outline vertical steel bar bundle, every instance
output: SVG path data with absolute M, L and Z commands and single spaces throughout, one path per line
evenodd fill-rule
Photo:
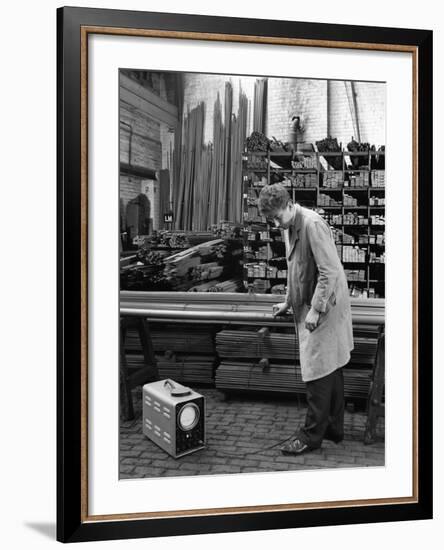
M 263 79 L 258 79 L 255 84 L 254 97 L 254 113 L 253 130 L 261 133 L 265 133 L 266 119 L 267 88 L 267 79 L 265 78 Z
M 249 101 L 240 86 L 238 112 L 236 117 L 232 112 L 233 104 L 233 88 L 231 82 L 225 82 L 224 111 L 223 116 L 220 94 L 218 93 L 214 106 L 213 119 L 213 143 L 204 144 L 205 115 L 205 105 L 202 101 L 197 107 L 188 111 L 183 119 L 182 133 L 176 131 L 174 149 L 172 153 L 174 228 L 197 231 L 206 230 L 212 225 L 224 220 L 240 223 L 242 215 L 242 153 L 247 131 Z M 260 98 L 262 102 L 264 85 L 262 82 Z

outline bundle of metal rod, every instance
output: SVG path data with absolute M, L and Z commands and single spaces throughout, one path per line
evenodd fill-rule
M 247 127 L 248 105 L 248 99 L 240 87 L 239 94 L 239 104 L 237 117 L 233 114 L 231 137 L 231 144 L 230 183 L 227 200 L 228 204 L 228 219 L 239 223 L 242 219 L 242 153 L 246 137 Z
M 156 355 L 156 360 L 160 379 L 170 378 L 179 382 L 188 383 L 199 383 L 210 384 L 214 383 L 214 359 L 212 356 L 178 355 L 172 355 L 168 357 L 164 355 Z M 128 368 L 141 368 L 144 364 L 144 360 L 143 355 L 135 354 L 131 355 L 126 356 Z
M 233 94 L 231 82 L 225 82 L 225 89 L 224 120 L 224 129 L 223 160 L 223 176 L 222 180 L 223 184 L 219 190 L 219 213 L 218 220 L 224 220 L 229 219 L 228 214 L 228 198 L 230 183 L 231 148 L 230 146 L 231 138 L 231 128 L 232 106 Z
M 222 239 L 217 239 L 196 246 L 180 252 L 165 259 L 165 265 L 164 272 L 165 278 L 174 289 L 181 290 L 188 290 L 189 288 L 202 281 L 219 277 L 222 273 L 224 267 L 219 265 L 220 258 L 223 258 L 226 248 Z
M 215 253 L 220 246 L 224 243 L 223 239 L 213 239 L 213 240 L 202 243 L 195 246 L 179 252 L 170 256 L 166 258 L 165 262 L 177 268 L 182 262 L 188 260 L 192 258 L 203 258 L 207 256 L 210 256 Z
M 163 264 L 152 264 L 148 265 L 136 265 L 126 267 L 120 270 L 120 285 L 121 289 L 136 291 L 149 290 L 170 290 L 171 288 L 167 283 L 164 277 L 163 270 Z
M 168 324 L 151 324 L 150 329 L 151 339 L 155 352 L 167 352 L 167 351 L 198 354 L 199 353 L 215 356 L 215 347 L 213 335 L 213 330 L 209 327 L 187 327 L 186 325 Z M 135 330 L 129 329 L 126 334 L 124 346 L 126 351 L 131 352 L 141 352 L 142 348 L 138 333 Z
M 218 292 L 235 292 L 239 290 L 242 286 L 242 280 L 238 278 L 236 279 L 232 279 L 216 283 L 214 286 L 213 290 L 209 290 L 211 291 Z
M 177 228 L 186 229 L 192 229 L 193 206 L 195 193 L 194 184 L 196 175 L 200 176 L 201 157 L 203 150 L 204 120 L 205 104 L 202 102 L 184 117 L 183 130 L 182 150 L 179 183 L 179 192 L 176 204 L 176 212 L 175 219 Z
M 207 322 L 232 322 L 238 324 L 253 323 L 270 325 L 294 327 L 292 315 L 273 319 L 272 310 L 272 305 L 280 298 L 272 295 L 254 295 L 238 293 L 222 293 L 150 292 L 142 292 L 120 291 L 120 313 L 126 315 L 136 315 L 154 319 L 169 319 L 177 321 L 182 319 L 194 322 L 200 319 Z M 385 321 L 385 299 L 371 299 L 365 300 L 351 298 L 352 319 L 354 324 L 377 325 L 383 325 Z
M 286 334 L 274 332 L 270 333 L 262 338 L 260 338 L 258 332 L 254 331 L 234 330 L 225 330 L 217 333 L 216 338 L 216 349 L 219 356 L 223 358 L 230 357 L 242 358 L 264 357 L 274 360 L 288 360 L 294 362 L 299 360 L 298 344 L 295 334 Z M 354 365 L 374 365 L 377 343 L 377 338 L 366 338 L 354 337 L 354 350 L 352 351 L 350 364 Z
M 165 357 L 159 358 L 157 362 L 161 378 L 171 378 L 180 382 L 191 383 L 195 383 L 214 384 L 214 357 L 195 356 L 191 355 L 187 356 L 186 355 L 175 356 L 169 359 Z
M 193 287 L 189 288 L 188 292 L 211 292 L 215 291 L 213 290 L 217 282 L 213 280 L 214 281 L 211 281 L 192 286 Z
M 306 388 L 301 376 L 300 366 L 271 362 L 267 365 L 264 361 L 246 362 L 224 360 L 216 370 L 215 380 L 216 388 L 222 391 L 236 390 L 261 392 L 305 394 Z M 371 369 L 361 370 L 344 368 L 344 394 L 346 398 L 367 398 L 370 385 Z
M 294 363 L 299 359 L 298 344 L 295 334 L 270 333 L 261 338 L 257 331 L 234 330 L 224 330 L 217 333 L 216 338 L 216 350 L 220 358 L 227 358 L 231 357 L 242 358 L 261 358 L 265 357 L 274 360 L 288 360 Z
M 217 262 L 213 261 L 214 262 L 208 262 L 199 265 L 191 269 L 189 274 L 191 279 L 194 281 L 203 281 L 215 279 L 219 277 L 223 270 L 223 266 L 220 266 Z
M 171 165 L 170 171 L 172 172 L 172 187 L 170 196 L 171 204 L 173 205 L 174 219 L 174 227 L 179 228 L 177 217 L 178 213 L 179 203 L 178 199 L 180 191 L 181 180 L 180 179 L 182 152 L 182 133 L 177 127 L 174 136 L 174 148 L 170 151 Z
M 189 289 L 189 292 L 235 292 L 240 289 L 242 285 L 242 281 L 239 279 L 232 279 L 225 281 L 211 281 L 194 286 Z
M 371 369 L 363 369 L 343 368 L 344 380 L 344 393 L 345 397 L 354 398 L 366 398 L 369 393 L 372 371 Z
M 377 346 L 377 338 L 363 338 L 354 336 L 354 348 L 351 353 L 351 359 L 350 363 L 354 365 L 360 364 L 364 365 L 373 365 L 375 361 Z
M 305 384 L 303 383 L 299 366 L 276 363 L 271 363 L 267 366 L 262 362 L 257 361 L 244 362 L 224 360 L 217 369 L 215 379 L 216 388 L 223 391 L 232 390 L 242 390 L 285 393 L 303 393 L 305 390 Z
M 266 111 L 267 101 L 267 83 L 269 81 L 265 78 L 256 80 L 254 92 L 254 101 L 253 130 L 259 132 L 264 133 L 265 131 Z
M 184 116 L 182 138 L 175 141 L 174 151 L 170 153 L 169 158 L 173 164 L 173 197 L 176 228 L 200 230 L 225 219 L 235 222 L 241 222 L 241 211 L 242 151 L 247 129 L 248 99 L 240 89 L 239 98 L 239 105 L 237 117 L 232 114 L 233 90 L 230 82 L 226 82 L 225 87 L 223 116 L 221 101 L 218 93 L 213 112 L 213 144 L 203 144 L 205 104 L 201 103 Z M 180 151 L 176 149 L 182 143 Z
M 222 108 L 219 93 L 218 94 L 214 105 L 213 118 L 213 159 L 211 175 L 209 208 L 210 214 L 210 223 L 213 224 L 222 219 L 219 215 L 219 206 L 220 190 L 223 185 L 223 171 L 225 135 L 225 131 L 222 120 Z
M 210 187 L 211 173 L 213 161 L 213 151 L 211 145 L 204 145 L 202 151 L 200 158 L 200 164 L 196 165 L 195 188 L 193 211 L 192 226 L 194 230 L 200 230 L 209 227 L 209 211 L 208 207 L 209 201 Z

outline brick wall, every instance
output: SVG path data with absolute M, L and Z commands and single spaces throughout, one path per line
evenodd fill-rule
M 160 213 L 159 210 L 160 204 L 159 185 L 159 181 L 147 180 L 142 180 L 141 191 L 143 193 L 146 195 L 150 203 L 151 208 L 150 211 L 150 216 L 152 220 L 152 228 L 155 230 L 159 228 L 159 217 Z
M 174 132 L 170 131 L 169 127 L 165 124 L 161 124 L 160 129 L 160 137 L 162 148 L 162 156 L 161 163 L 162 169 L 166 169 L 170 168 L 169 165 L 170 151 L 174 150 Z
M 150 169 L 156 170 L 161 168 L 161 147 L 160 124 L 147 116 L 147 115 L 138 109 L 121 101 L 120 108 L 120 161 L 126 163 Z
M 386 85 L 378 83 L 368 83 L 358 82 L 356 86 L 358 111 L 360 124 L 361 140 L 368 143 L 377 145 L 386 145 Z
M 148 117 L 144 112 L 134 106 L 121 101 L 119 114 L 120 120 L 120 130 L 119 134 L 120 148 L 120 161 L 124 163 L 153 170 L 160 170 L 162 166 L 162 137 L 161 124 Z M 126 206 L 128 201 L 136 197 L 143 189 L 141 178 L 125 175 L 120 175 L 120 198 L 121 218 L 124 229 L 126 225 Z M 162 92 L 166 95 L 161 75 L 153 73 L 139 73 L 140 79 L 135 78 L 133 71 L 125 74 L 160 96 Z
M 377 145 L 382 145 L 386 143 L 385 137 L 386 89 L 384 84 L 377 83 L 356 82 L 355 84 L 357 109 L 361 136 L 361 141 Z M 353 125 L 346 89 L 343 81 L 330 81 L 329 85 L 330 89 L 330 107 L 329 117 L 330 135 L 337 138 L 345 148 L 352 136 L 357 139 Z
M 288 134 L 292 115 L 303 116 L 305 126 L 304 141 L 315 143 L 314 142 L 325 137 L 327 129 L 327 105 L 326 100 L 327 84 L 326 80 L 291 79 L 287 78 L 270 78 L 268 82 L 268 111 L 266 131 L 267 137 L 273 137 L 284 142 L 289 140 Z
M 344 81 L 330 81 L 330 112 L 327 106 L 327 80 L 320 80 L 277 78 L 269 78 L 268 83 L 268 97 L 266 135 L 284 141 L 288 141 L 289 123 L 290 119 L 294 114 L 303 116 L 306 129 L 304 136 L 304 141 L 313 142 L 327 137 L 328 124 L 330 127 L 330 135 L 336 137 L 346 145 L 354 133 Z M 241 86 L 251 103 L 253 102 L 255 77 L 238 77 L 221 75 L 184 74 L 184 112 L 196 106 L 199 102 L 204 101 L 206 106 L 205 133 L 205 142 L 212 141 L 213 135 L 213 116 L 214 104 L 218 91 L 223 109 L 224 103 L 225 81 L 231 81 L 233 86 L 233 113 L 237 112 L 239 88 Z M 358 110 L 362 140 L 377 145 L 385 144 L 385 84 L 358 82 L 356 86 Z M 251 112 L 248 133 L 251 132 Z
M 120 180 L 120 205 L 121 211 L 120 215 L 124 229 L 126 225 L 126 208 L 128 201 L 136 197 L 141 193 L 145 194 L 150 202 L 150 217 L 152 220 L 152 229 L 159 229 L 160 211 L 159 181 L 157 181 L 121 175 Z
M 124 231 L 126 227 L 126 206 L 128 203 L 128 201 L 136 197 L 141 191 L 141 179 L 124 175 L 120 175 L 120 206 L 121 212 L 120 212 L 122 227 Z

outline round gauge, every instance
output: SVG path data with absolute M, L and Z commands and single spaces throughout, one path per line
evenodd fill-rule
M 193 403 L 189 403 L 182 407 L 179 413 L 178 418 L 179 423 L 180 427 L 184 430 L 189 430 L 193 428 L 197 423 L 199 419 L 199 408 Z

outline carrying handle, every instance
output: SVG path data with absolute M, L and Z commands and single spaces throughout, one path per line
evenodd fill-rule
M 191 394 L 191 390 L 185 386 L 181 386 L 179 389 L 170 378 L 164 381 L 164 387 L 169 387 L 171 396 L 175 397 L 179 397 L 189 395 Z

